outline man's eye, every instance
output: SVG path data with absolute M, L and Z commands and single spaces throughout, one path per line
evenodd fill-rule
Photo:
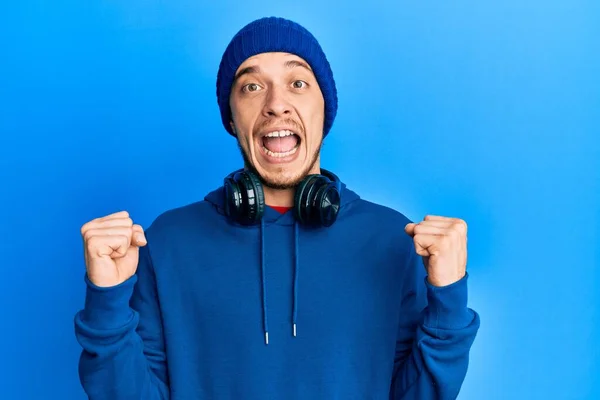
M 256 91 L 260 89 L 259 85 L 255 84 L 256 83 L 252 83 L 248 84 L 243 87 L 243 91 L 250 92 Z
M 299 89 L 304 88 L 308 85 L 306 82 L 299 80 L 295 81 L 294 81 L 293 85 L 294 87 Z

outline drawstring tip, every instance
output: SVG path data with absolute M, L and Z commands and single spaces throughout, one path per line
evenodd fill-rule
M 265 332 L 265 342 L 268 346 L 268 332 Z
M 294 322 L 293 327 L 293 336 L 296 337 L 296 331 L 297 333 L 296 325 Z

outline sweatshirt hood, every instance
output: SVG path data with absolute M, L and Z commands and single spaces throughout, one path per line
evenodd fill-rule
M 293 226 L 294 232 L 294 247 L 293 251 L 294 259 L 293 302 L 292 319 L 291 324 L 293 337 L 297 336 L 297 319 L 299 304 L 298 281 L 300 269 L 300 259 L 299 255 L 300 239 L 300 224 L 295 215 L 293 207 L 285 213 L 281 213 L 274 209 L 265 205 L 263 217 L 258 224 L 249 226 L 240 224 L 234 221 L 229 222 L 241 228 L 248 229 L 257 229 L 260 236 L 260 247 L 259 251 L 260 257 L 256 264 L 260 267 L 262 303 L 263 328 L 265 339 L 265 344 L 269 344 L 268 313 L 268 303 L 265 260 L 266 258 L 266 250 L 264 233 L 266 225 L 277 224 L 275 225 Z M 343 217 L 350 204 L 361 198 L 341 181 L 340 186 L 340 206 L 337 218 L 339 219 Z M 208 193 L 204 198 L 205 201 L 213 205 L 216 211 L 220 214 L 225 216 L 225 188 L 222 186 Z

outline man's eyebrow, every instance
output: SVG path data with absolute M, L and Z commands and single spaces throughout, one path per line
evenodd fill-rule
M 235 82 L 242 76 L 246 74 L 259 73 L 260 70 L 258 66 L 249 66 L 240 70 L 235 76 L 233 82 Z
M 241 77 L 246 74 L 260 73 L 260 68 L 257 66 L 249 66 L 240 70 L 234 77 L 233 82 L 235 82 Z M 312 73 L 312 70 L 309 65 L 301 61 L 297 60 L 289 60 L 284 63 L 284 66 L 290 69 L 296 67 L 302 67 Z
M 302 67 L 306 69 L 310 72 L 312 72 L 312 69 L 305 63 L 301 61 L 297 60 L 288 60 L 290 61 L 286 61 L 284 64 L 287 68 Z

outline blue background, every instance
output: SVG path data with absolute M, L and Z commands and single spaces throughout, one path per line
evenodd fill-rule
M 369 3 L 310 1 L 287 2 L 175 1 L 132 1 L 6 2 L 0 15 L 0 261 L 2 284 L 0 292 L 0 399 L 83 399 L 76 370 L 80 348 L 75 340 L 72 321 L 84 298 L 82 247 L 79 230 L 86 220 L 126 208 L 145 227 L 163 210 L 195 201 L 221 182 L 223 176 L 242 162 L 233 139 L 221 128 L 215 94 L 215 78 L 220 56 L 231 36 L 248 21 L 268 14 L 297 19 L 318 37 L 333 66 L 340 94 L 340 112 L 324 148 L 323 165 L 332 169 L 365 198 L 389 205 L 418 220 L 428 213 L 462 217 L 469 223 L 470 305 L 481 313 L 482 323 L 460 399 L 600 399 L 599 247 L 600 201 L 600 7 L 598 1 L 545 1 L 537 0 Z

